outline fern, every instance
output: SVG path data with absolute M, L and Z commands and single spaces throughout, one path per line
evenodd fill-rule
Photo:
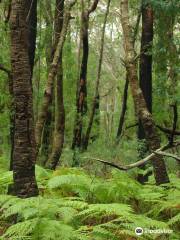
M 174 229 L 174 233 L 171 236 L 146 234 L 139 237 L 138 238 L 144 240 L 157 238 L 161 239 L 170 240 L 178 239 L 178 235 L 175 233 L 178 228 L 180 217 L 178 213 L 179 207 L 178 201 L 180 194 L 178 183 L 180 181 L 172 174 L 173 182 L 164 186 L 153 186 L 150 181 L 147 185 L 142 186 L 133 179 L 121 173 L 113 172 L 111 177 L 105 180 L 94 176 L 90 176 L 81 169 L 71 169 L 63 168 L 54 172 L 45 170 L 37 166 L 36 170 L 38 175 L 38 183 L 43 189 L 42 196 L 35 197 L 27 199 L 20 199 L 13 196 L 0 195 L 0 219 L 3 225 L 7 221 L 9 227 L 0 239 L 22 240 L 27 239 L 54 240 L 58 239 L 73 240 L 111 240 L 137 239 L 134 229 L 138 226 L 149 229 Z M 8 184 L 9 180 L 4 182 Z
M 180 224 L 180 213 L 170 219 L 168 222 L 168 225 L 171 226 L 175 224 Z

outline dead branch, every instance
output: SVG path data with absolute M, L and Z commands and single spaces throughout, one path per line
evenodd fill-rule
M 177 155 L 169 153 L 162 151 L 155 152 L 157 151 L 153 152 L 157 155 L 160 155 L 170 157 L 175 159 L 180 162 L 180 157 L 177 156 Z
M 168 144 L 158 149 L 143 159 L 131 164 L 127 165 L 118 165 L 114 163 L 104 160 L 97 158 L 91 157 L 87 157 L 93 160 L 97 161 L 110 166 L 122 171 L 126 171 L 134 168 L 139 167 L 145 164 L 151 160 L 154 156 L 158 154 L 159 155 L 167 156 L 175 159 L 179 161 L 180 161 L 180 158 L 176 155 L 165 152 L 163 151 L 168 149 L 170 148 L 180 146 L 180 142 L 176 142 L 171 145 L 168 142 Z

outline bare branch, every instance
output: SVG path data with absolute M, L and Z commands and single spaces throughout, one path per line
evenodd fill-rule
M 169 153 L 162 151 L 155 152 L 157 151 L 153 152 L 157 155 L 160 155 L 170 157 L 175 159 L 180 162 L 180 157 L 177 156 L 177 155 Z
M 172 131 L 174 130 L 166 128 L 159 125 L 156 125 L 157 128 L 163 132 L 168 134 L 172 134 Z M 180 131 L 176 130 L 175 130 L 173 134 L 174 135 L 180 135 Z
M 176 155 L 164 152 L 162 151 L 165 150 L 166 150 L 170 148 L 175 147 L 180 145 L 180 142 L 177 142 L 172 145 L 168 144 L 158 149 L 149 155 L 145 158 L 137 162 L 127 165 L 118 165 L 114 163 L 108 162 L 108 161 L 97 158 L 87 157 L 93 160 L 97 161 L 110 166 L 122 171 L 126 171 L 134 168 L 139 167 L 145 164 L 151 160 L 152 160 L 153 157 L 158 154 L 159 155 L 161 155 L 171 157 L 179 161 L 180 161 L 180 158 L 177 156 Z
M 99 0 L 94 0 L 92 4 L 88 10 L 88 14 L 90 14 L 94 11 L 96 10 Z
M 157 124 L 156 123 L 156 127 L 161 131 L 167 134 L 172 134 L 172 131 L 174 130 L 167 128 L 163 127 Z M 128 129 L 138 126 L 138 123 L 134 123 L 134 124 L 129 125 L 125 128 Z M 180 135 L 180 131 L 179 130 L 175 130 L 173 134 L 176 135 Z

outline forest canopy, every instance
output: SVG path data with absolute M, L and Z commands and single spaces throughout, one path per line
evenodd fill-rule
M 179 229 L 180 221 L 180 179 L 180 121 L 179 114 L 180 90 L 180 0 L 51 0 L 0 0 L 0 9 L 0 140 L 0 240 L 22 240 L 26 239 L 41 240 L 116 240 L 153 239 L 176 240 L 180 239 Z

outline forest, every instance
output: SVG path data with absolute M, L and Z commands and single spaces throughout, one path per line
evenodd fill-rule
M 176 240 L 180 240 L 180 119 L 179 114 L 180 104 L 180 0 L 26 0 L 0 0 L 0 170 L 0 240 Z

